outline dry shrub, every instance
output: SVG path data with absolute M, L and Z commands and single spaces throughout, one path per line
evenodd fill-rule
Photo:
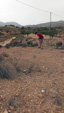
M 5 47 L 5 48 L 9 49 L 10 48 L 10 44 L 6 44 Z
M 58 96 L 57 96 L 54 101 L 54 104 L 61 106 L 62 106 L 62 99 Z
M 4 61 L 4 56 L 2 55 L 0 55 L 0 63 L 3 59 Z
M 15 67 L 17 72 L 19 73 L 22 72 L 21 65 L 16 62 L 14 62 L 14 67 Z
M 21 71 L 21 66 L 16 63 L 13 62 L 12 59 L 10 59 L 8 54 L 4 52 L 1 54 L 0 55 L 0 78 L 5 79 L 12 79 L 16 77 L 17 77 L 17 74 L 18 76 Z
M 0 62 L 0 78 L 6 79 L 4 78 L 9 79 L 10 79 L 14 78 L 16 74 L 16 70 L 14 66 L 9 62 L 6 62 L 6 60 L 2 60 L 4 61 Z
M 5 57 L 9 57 L 10 56 L 6 53 L 4 52 L 1 54 Z
M 0 45 L 0 48 L 2 48 L 2 45 Z
M 62 46 L 62 42 L 57 42 L 56 44 L 56 48 L 58 48 Z

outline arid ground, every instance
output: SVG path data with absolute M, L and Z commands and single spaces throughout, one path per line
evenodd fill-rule
M 0 113 L 64 113 L 64 49 L 58 48 L 60 49 L 57 49 L 53 46 L 45 46 L 44 42 L 42 43 L 44 44 L 43 49 L 42 49 L 35 47 L 11 47 L 8 49 L 4 47 L 0 49 L 0 59 L 3 60 L 1 63 L 3 62 L 4 63 L 3 66 L 9 63 L 11 68 L 10 67 L 10 71 L 12 68 L 12 75 L 13 73 L 15 77 L 12 77 L 12 79 L 0 78 Z M 17 73 L 14 72 L 14 69 L 18 70 L 17 71 Z M 1 75 L 1 71 L 0 73 Z M 9 75 L 9 72 L 8 73 Z

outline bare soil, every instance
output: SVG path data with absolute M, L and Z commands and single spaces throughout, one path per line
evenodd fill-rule
M 15 77 L 17 78 L 11 79 L 0 79 L 0 113 L 64 113 L 64 49 L 57 49 L 54 47 L 50 47 L 44 46 L 43 49 L 42 49 L 35 47 L 24 47 L 26 48 L 20 47 L 11 47 L 8 49 L 4 48 L 4 47 L 0 49 L 0 53 L 1 55 L 4 51 L 7 55 L 8 53 L 8 57 L 5 59 L 9 59 L 14 65 L 18 67 L 18 70 L 20 67 L 19 75 Z

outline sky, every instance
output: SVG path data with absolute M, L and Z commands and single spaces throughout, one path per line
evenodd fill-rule
M 22 25 L 31 25 L 43 23 L 50 22 L 50 11 L 51 13 L 51 21 L 57 21 L 64 20 L 64 0 L 0 0 L 0 21 L 5 22 L 16 22 Z

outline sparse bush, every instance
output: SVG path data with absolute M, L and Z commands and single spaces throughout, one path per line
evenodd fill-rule
M 22 26 L 21 29 L 24 30 L 26 28 Z
M 36 43 L 33 43 L 32 46 L 33 47 L 39 46 L 38 45 L 37 41 Z
M 6 47 L 8 50 L 10 48 L 10 44 L 6 44 L 5 48 Z
M 32 46 L 33 45 L 31 41 L 28 41 L 27 44 L 27 46 Z
M 21 66 L 19 64 L 15 63 L 14 66 L 15 67 L 17 72 L 21 72 Z
M 27 36 L 26 41 L 33 39 L 32 37 L 28 37 Z
M 26 47 L 28 46 L 26 44 L 22 44 L 19 46 Z
M 22 29 L 21 34 L 25 34 L 25 30 L 23 30 Z
M 15 27 L 15 25 L 11 25 L 9 26 Z
M 0 48 L 2 48 L 2 45 L 0 45 Z
M 7 30 L 6 33 L 7 31 L 7 33 L 11 31 Z
M 4 56 L 2 55 L 0 55 L 0 63 L 3 59 L 4 61 Z
M 4 35 L 4 34 L 0 32 L 0 36 L 3 35 Z
M 10 46 L 14 46 L 13 47 L 18 45 L 18 42 L 12 42 L 11 41 Z
M 20 45 L 19 42 L 14 42 L 15 47 L 16 46 Z
M 62 42 L 58 42 L 57 44 L 56 42 L 56 48 L 58 48 L 62 46 Z
M 10 79 L 14 78 L 14 77 L 16 74 L 16 70 L 14 66 L 9 62 L 6 62 L 4 59 L 1 63 L 0 61 L 0 78 L 5 79 Z
M 11 58 L 9 61 L 9 57 L 8 59 L 4 57 L 6 57 L 10 56 L 6 53 L 2 53 L 0 56 L 0 78 L 5 79 L 12 79 L 17 77 L 17 74 L 18 76 L 21 71 L 21 66 L 19 64 L 15 63 L 14 64 L 11 60 L 10 62 Z
M 3 52 L 2 54 L 4 57 L 8 57 L 9 55 L 7 53 Z

